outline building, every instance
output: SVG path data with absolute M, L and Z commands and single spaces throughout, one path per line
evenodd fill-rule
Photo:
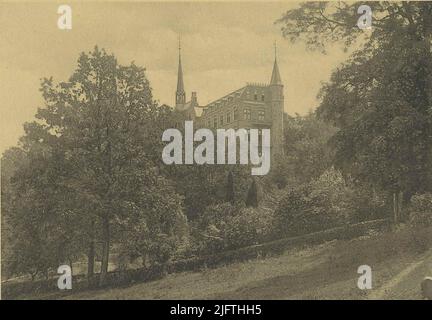
M 216 129 L 221 128 L 226 129 L 230 128 L 237 129 L 242 128 L 249 129 L 253 128 L 262 129 L 268 128 L 271 129 L 271 139 L 272 157 L 283 154 L 283 131 L 284 105 L 283 86 L 280 75 L 276 55 L 269 84 L 248 83 L 243 87 L 232 92 L 204 106 L 199 105 L 196 91 L 192 92 L 190 101 L 186 101 L 186 95 L 184 87 L 182 66 L 181 61 L 180 46 L 179 49 L 179 55 L 177 89 L 175 95 L 175 110 L 183 114 L 184 120 L 194 120 L 194 127 L 203 127 L 211 129 Z

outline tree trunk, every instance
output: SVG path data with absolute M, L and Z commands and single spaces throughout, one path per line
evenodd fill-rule
M 94 272 L 94 266 L 95 252 L 94 241 L 93 238 L 90 242 L 88 250 L 87 259 L 88 257 L 88 262 L 87 277 L 89 281 L 93 278 Z
M 95 245 L 94 232 L 95 222 L 96 221 L 92 220 L 90 226 L 91 226 L 90 233 L 90 238 L 88 250 L 87 255 L 88 264 L 87 265 L 87 279 L 88 285 L 89 287 L 93 287 L 94 283 L 94 275 L 95 255 Z
M 106 277 L 108 270 L 109 255 L 110 239 L 110 229 L 108 217 L 105 216 L 103 219 L 103 243 L 102 256 L 101 271 L 100 276 L 99 283 L 101 286 L 105 284 Z
M 403 221 L 404 220 L 403 217 L 402 209 L 403 197 L 403 193 L 404 192 L 400 191 L 398 197 L 399 198 L 398 201 L 398 219 L 399 221 Z
M 72 277 L 73 275 L 73 263 L 72 259 L 69 259 L 69 265 L 71 272 Z
M 402 213 L 403 196 L 403 192 L 401 191 L 397 192 L 394 192 L 393 195 L 393 205 L 394 223 L 396 224 L 402 221 L 403 220 Z

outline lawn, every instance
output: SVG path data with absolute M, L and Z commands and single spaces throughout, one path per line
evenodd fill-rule
M 205 269 L 198 272 L 187 272 L 172 274 L 161 280 L 137 284 L 127 287 L 95 290 L 71 294 L 51 295 L 38 298 L 93 299 L 365 299 L 369 298 L 378 299 L 396 298 L 401 299 L 420 299 L 420 282 L 423 277 L 432 272 L 432 261 L 430 229 L 419 232 L 408 229 L 398 231 L 374 234 L 352 240 L 328 242 L 320 245 L 289 250 L 279 256 L 232 264 L 212 269 Z M 373 287 L 370 291 L 357 289 L 357 267 L 366 264 L 372 267 Z

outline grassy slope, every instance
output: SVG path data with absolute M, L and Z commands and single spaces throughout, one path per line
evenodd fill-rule
M 381 298 L 420 299 L 419 281 L 432 271 L 432 255 L 430 251 L 425 253 L 420 250 L 412 232 L 406 230 L 401 232 L 374 235 L 349 241 L 333 241 L 317 246 L 287 251 L 282 256 L 234 264 L 200 272 L 188 272 L 170 275 L 161 280 L 139 284 L 128 287 L 84 292 L 66 296 L 62 298 L 75 299 L 252 299 L 350 299 Z M 373 273 L 373 289 L 369 291 L 362 291 L 357 288 L 357 267 L 363 264 L 371 265 Z M 429 236 L 426 245 L 430 247 Z M 418 263 L 412 268 L 413 263 Z

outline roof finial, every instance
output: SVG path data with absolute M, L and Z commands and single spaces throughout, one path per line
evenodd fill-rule
M 280 85 L 282 84 L 281 80 L 278 66 L 277 61 L 277 50 L 276 41 L 274 41 L 275 58 L 274 63 L 272 74 L 271 78 L 270 85 Z
M 274 44 L 274 49 L 275 61 L 277 58 L 277 44 L 275 39 Z

